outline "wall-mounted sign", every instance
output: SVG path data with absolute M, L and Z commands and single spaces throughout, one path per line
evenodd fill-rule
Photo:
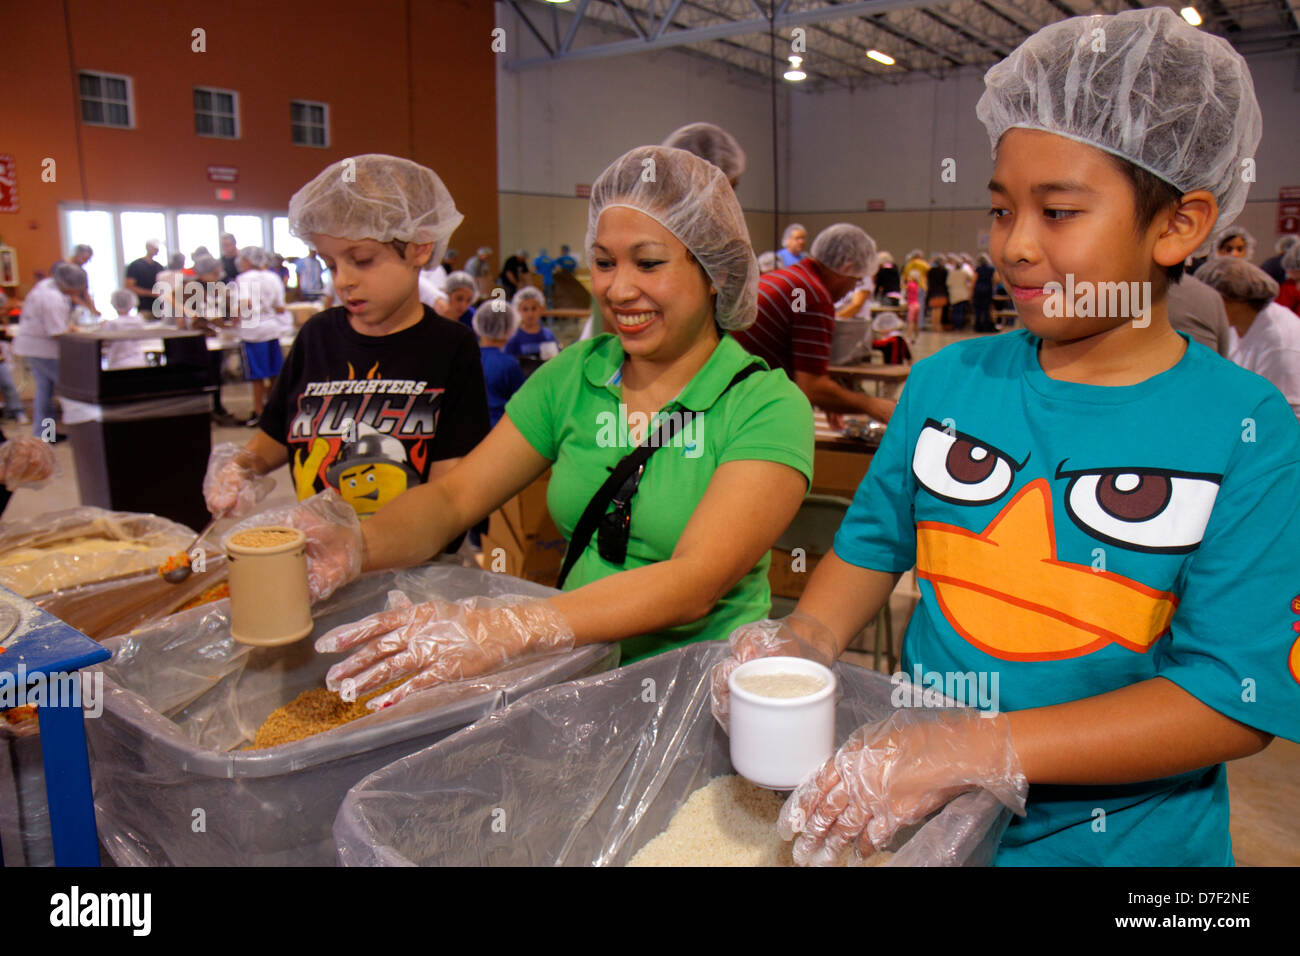
M 591 184 L 577 184 L 575 188 L 575 196 L 578 198 L 590 198 L 591 192 Z
M 208 165 L 207 172 L 208 177 L 211 182 L 234 183 L 238 183 L 238 167 L 226 166 Z
M 9 154 L 0 154 L 0 212 L 17 212 L 19 207 L 16 174 L 16 164 L 13 156 Z
M 873 199 L 868 200 L 867 209 L 868 212 L 881 212 L 885 210 L 885 200 L 881 199 Z
M 1277 225 L 1277 231 L 1281 234 L 1300 234 L 1300 186 L 1280 187 L 1279 194 Z
M 0 286 L 17 286 L 19 282 L 19 271 L 16 251 L 11 247 L 4 245 L 0 245 Z

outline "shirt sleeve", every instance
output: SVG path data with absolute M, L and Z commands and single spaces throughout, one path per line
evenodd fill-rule
M 738 460 L 759 460 L 776 462 L 790 466 L 802 474 L 810 487 L 812 483 L 815 434 L 812 408 L 804 394 L 781 371 L 766 371 L 750 378 L 750 382 L 759 377 L 762 381 L 738 395 L 734 408 L 729 409 L 730 417 L 738 426 L 730 436 L 718 460 L 719 465 Z M 708 415 L 707 411 L 701 423 L 707 428 Z
M 271 438 L 283 445 L 288 445 L 288 427 L 290 412 L 290 403 L 300 391 L 305 374 L 306 358 L 315 330 L 309 322 L 300 330 L 268 395 L 262 413 L 258 419 L 258 428 Z
M 1158 642 L 1157 675 L 1172 681 L 1213 709 L 1258 730 L 1300 741 L 1300 429 L 1282 401 L 1274 395 L 1257 414 L 1257 449 L 1281 461 L 1275 467 L 1240 484 L 1225 475 L 1201 543 L 1189 563 L 1167 641 Z
M 580 382 L 583 374 L 583 360 L 589 349 L 575 345 L 544 364 L 529 377 L 507 403 L 505 413 L 520 432 L 539 454 L 553 462 L 557 459 L 560 439 L 561 416 L 571 414 L 577 396 L 566 402 L 561 401 L 560 390 L 566 382 Z
M 439 413 L 437 431 L 431 457 L 433 461 L 464 457 L 489 433 L 491 425 L 487 404 L 486 389 L 480 350 L 472 334 L 456 335 L 459 341 L 452 365 L 454 372 L 448 381 Z
M 1292 349 L 1278 348 L 1270 351 L 1261 357 L 1257 373 L 1267 379 L 1277 387 L 1291 407 L 1294 414 L 1300 416 L 1300 352 Z
M 914 501 L 917 489 L 910 462 L 914 430 L 910 413 L 909 393 L 916 388 L 915 378 L 924 371 L 918 370 L 912 373 L 879 447 L 834 539 L 834 552 L 844 561 L 864 568 L 894 573 L 906 571 L 914 565 L 916 552 Z

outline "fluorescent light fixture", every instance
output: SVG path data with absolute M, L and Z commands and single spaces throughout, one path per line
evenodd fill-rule
M 885 65 L 895 65 L 895 59 L 887 54 L 877 50 L 873 49 L 867 51 L 866 56 Z
M 1202 18 L 1194 6 L 1187 6 L 1180 9 L 1180 14 L 1186 22 L 1193 26 L 1199 26 L 1203 23 Z
M 789 55 L 790 68 L 784 73 L 784 77 L 787 81 L 796 82 L 806 79 L 806 73 L 800 69 L 803 57 L 796 55 Z

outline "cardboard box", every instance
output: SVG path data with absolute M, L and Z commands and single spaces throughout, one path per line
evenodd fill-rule
M 490 519 L 488 533 L 481 538 L 483 554 L 482 566 L 487 570 L 510 575 L 549 586 L 555 586 L 562 565 L 566 542 L 548 515 L 538 529 L 538 533 L 521 542 L 517 540 L 501 512 L 496 512 Z
M 774 548 L 771 552 L 771 559 L 769 571 L 769 585 L 773 596 L 797 599 L 801 596 L 812 573 L 822 556 L 810 553 L 802 556 L 801 571 L 793 569 L 794 557 L 792 552 Z
M 873 455 L 857 451 L 839 451 L 817 448 L 814 455 L 813 493 L 835 495 L 852 499 L 868 470 Z
M 550 521 L 546 498 L 550 475 L 549 470 L 532 484 L 502 506 L 501 511 L 512 531 L 515 539 L 522 544 L 527 538 L 539 536 L 542 532 L 544 524 Z

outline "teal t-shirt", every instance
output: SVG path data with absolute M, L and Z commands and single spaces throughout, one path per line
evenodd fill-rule
M 781 371 L 754 373 L 721 396 L 735 374 L 756 360 L 729 336 L 723 336 L 707 362 L 665 412 L 682 412 L 684 424 L 673 443 L 651 454 L 632 502 L 627 559 L 621 567 L 601 558 L 594 534 L 564 584 L 567 591 L 618 572 L 669 559 L 719 465 L 738 460 L 763 460 L 783 463 L 799 471 L 811 484 L 814 440 L 812 409 L 801 391 Z M 553 464 L 547 499 L 550 515 L 565 538 L 569 540 L 585 508 L 617 463 L 636 448 L 627 438 L 625 409 L 620 408 L 623 351 L 617 335 L 605 334 L 572 345 L 541 367 L 509 401 L 505 412 L 531 445 Z M 707 616 L 695 622 L 621 642 L 622 660 L 626 663 L 696 641 L 726 639 L 735 627 L 766 616 L 770 609 L 767 554 L 715 606 Z
M 1021 330 L 949 346 L 915 366 L 878 452 L 835 539 L 836 555 L 860 567 L 903 572 L 915 563 L 921 598 L 904 636 L 902 669 L 915 682 L 952 688 L 969 704 L 1013 711 L 1090 697 L 1158 676 L 1168 679 L 1216 710 L 1256 729 L 1295 740 L 1300 735 L 1300 426 L 1277 388 L 1192 341 L 1176 366 L 1133 386 L 1104 387 L 1053 380 L 1040 368 L 1037 338 Z M 1030 786 L 1026 818 L 1014 818 L 998 850 L 998 865 L 1228 865 L 1232 862 L 1226 768 L 1221 764 L 1177 776 L 1121 786 Z

